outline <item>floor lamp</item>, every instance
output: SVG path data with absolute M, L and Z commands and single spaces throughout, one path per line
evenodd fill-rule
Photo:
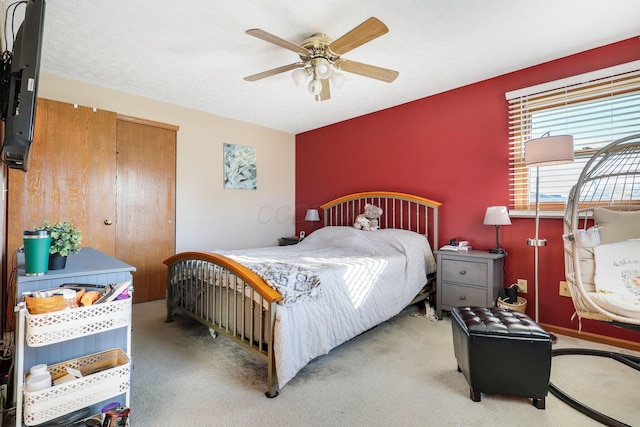
M 527 244 L 534 247 L 534 269 L 535 321 L 539 322 L 539 303 L 538 299 L 539 291 L 539 247 L 546 246 L 547 240 L 539 237 L 539 167 L 544 166 L 558 165 L 573 162 L 574 156 L 573 137 L 569 135 L 553 136 L 548 136 L 550 132 L 546 132 L 542 137 L 526 141 L 524 145 L 525 157 L 525 163 L 528 168 L 536 167 L 536 181 L 535 224 L 535 237 L 528 239 Z

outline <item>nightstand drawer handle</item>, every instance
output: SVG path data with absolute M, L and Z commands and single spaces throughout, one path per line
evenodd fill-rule
M 466 275 L 467 271 L 466 273 L 466 270 L 461 270 L 460 273 L 462 275 Z
M 466 300 L 466 296 L 460 296 L 460 300 L 464 300 L 462 301 Z

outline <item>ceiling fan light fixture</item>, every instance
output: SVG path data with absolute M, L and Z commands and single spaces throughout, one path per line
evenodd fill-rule
M 333 70 L 331 64 L 324 58 L 320 58 L 314 65 L 315 73 L 318 79 L 325 79 L 331 76 Z
M 309 72 L 307 68 L 299 68 L 295 70 L 294 70 L 291 76 L 296 86 L 300 86 L 301 85 L 306 81 L 309 76 Z
M 336 89 L 340 89 L 346 80 L 346 76 L 344 74 L 336 72 L 333 72 L 329 78 L 329 79 L 332 84 Z
M 310 82 L 308 88 L 309 92 L 314 95 L 318 95 L 321 93 L 322 89 L 322 84 L 320 80 L 313 78 Z
M 388 27 L 378 19 L 374 17 L 369 18 L 335 40 L 322 33 L 315 33 L 305 39 L 300 43 L 294 43 L 267 32 L 258 28 L 247 30 L 247 34 L 296 53 L 299 58 L 298 62 L 293 63 L 244 77 L 245 81 L 255 81 L 282 73 L 292 71 L 291 77 L 297 86 L 306 85 L 308 92 L 315 96 L 316 101 L 324 101 L 331 98 L 330 87 L 341 88 L 347 78 L 338 71 L 356 74 L 388 83 L 393 82 L 398 76 L 399 72 L 388 69 L 342 58 L 342 55 L 389 32 Z

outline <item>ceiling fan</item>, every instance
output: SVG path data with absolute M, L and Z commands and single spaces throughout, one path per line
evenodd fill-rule
M 375 17 L 371 17 L 342 36 L 334 40 L 321 33 L 312 34 L 299 45 L 283 39 L 260 29 L 252 29 L 245 31 L 248 34 L 297 53 L 301 61 L 245 77 L 245 81 L 255 81 L 294 69 L 292 77 L 297 86 L 308 81 L 308 91 L 314 95 L 316 101 L 322 101 L 330 98 L 330 82 L 337 88 L 341 87 L 346 77 L 336 70 L 344 71 L 390 83 L 400 74 L 396 71 L 341 58 L 342 55 L 388 32 L 388 27 Z

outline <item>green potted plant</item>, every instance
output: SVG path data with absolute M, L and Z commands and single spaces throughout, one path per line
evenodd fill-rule
M 35 230 L 46 230 L 51 232 L 51 244 L 49 254 L 49 270 L 64 269 L 66 264 L 66 260 L 69 253 L 77 253 L 81 250 L 80 245 L 82 241 L 82 235 L 81 231 L 75 228 L 71 222 L 59 222 L 54 224 L 44 221 L 43 225 L 35 227 Z

